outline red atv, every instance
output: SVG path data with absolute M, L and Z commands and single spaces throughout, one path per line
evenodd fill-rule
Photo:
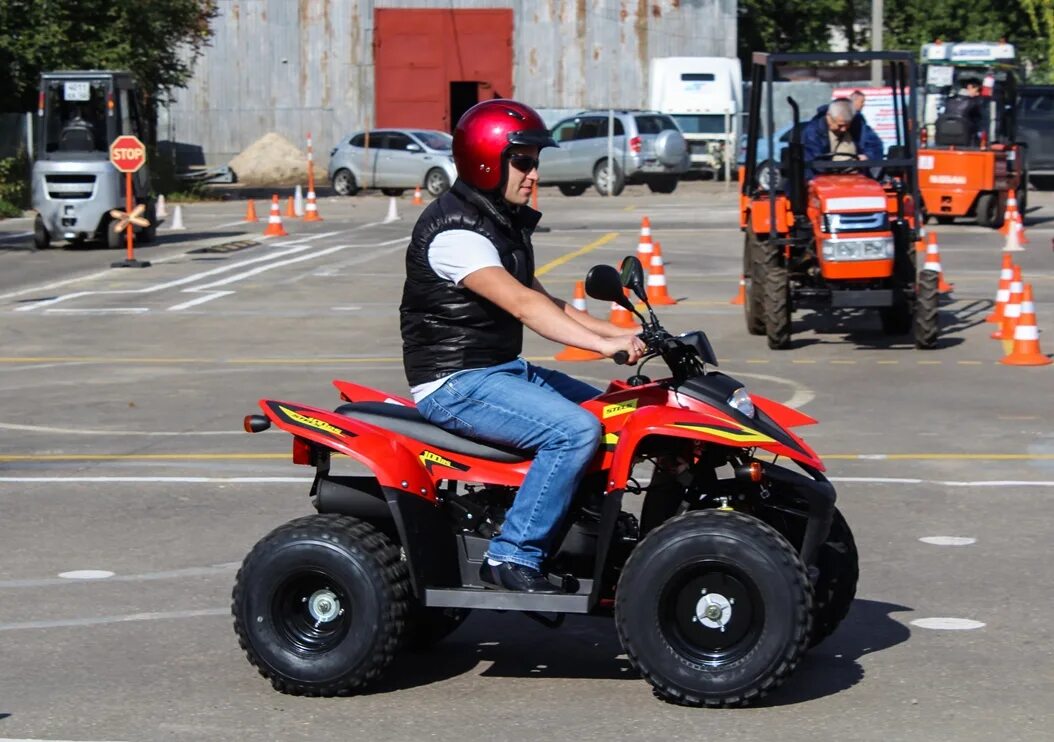
M 750 703 L 784 682 L 807 649 L 829 635 L 846 615 L 855 594 L 858 572 L 856 546 L 819 458 L 790 428 L 816 420 L 768 399 L 749 395 L 741 382 L 707 367 L 718 365 L 704 332 L 672 336 L 661 327 L 650 308 L 646 319 L 623 294 L 624 284 L 645 302 L 641 262 L 629 256 L 620 273 L 610 266 L 594 266 L 586 280 L 587 292 L 598 300 L 618 302 L 639 316 L 648 350 L 635 374 L 582 405 L 603 421 L 604 441 L 579 489 L 545 571 L 564 594 L 531 594 L 485 589 L 477 577 L 482 558 L 531 462 L 531 452 L 497 447 L 457 436 L 427 423 L 406 399 L 344 381 L 334 382 L 346 403 L 332 411 L 269 399 L 259 402 L 265 414 L 245 417 L 245 429 L 259 433 L 274 424 L 293 435 L 293 461 L 316 468 L 310 495 L 317 512 L 280 526 L 258 542 L 242 563 L 233 592 L 234 628 L 250 662 L 281 692 L 306 695 L 339 695 L 353 692 L 374 681 L 402 648 L 424 648 L 454 631 L 472 609 L 521 611 L 555 628 L 568 613 L 612 615 L 631 663 L 665 700 L 692 706 L 732 706 Z M 333 474 L 334 452 L 350 457 L 373 472 L 367 477 Z M 646 361 L 661 356 L 671 376 L 653 381 L 640 373 Z M 621 508 L 626 493 L 644 496 L 639 519 Z M 794 461 L 800 472 L 775 464 L 779 457 Z M 648 485 L 635 478 L 638 467 L 651 476 Z

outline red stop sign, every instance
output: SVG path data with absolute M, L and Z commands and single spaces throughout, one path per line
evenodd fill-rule
M 123 135 L 114 140 L 110 147 L 110 160 L 119 171 L 127 173 L 133 173 L 140 169 L 146 162 L 146 152 L 144 144 L 136 137 L 132 135 Z

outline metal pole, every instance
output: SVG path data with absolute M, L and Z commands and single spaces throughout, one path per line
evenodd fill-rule
M 126 213 L 129 218 L 131 217 L 133 208 L 133 183 L 132 172 L 127 170 L 125 183 L 126 197 Z M 127 261 L 134 264 L 134 248 L 133 250 L 134 230 L 130 220 L 125 227 L 126 233 L 126 239 Z
M 26 148 L 29 160 L 32 162 L 34 158 L 33 127 L 33 118 L 32 113 L 28 112 L 25 115 L 25 128 Z
M 883 0 L 871 0 L 871 51 L 883 51 Z M 881 87 L 884 83 L 882 71 L 882 62 L 878 60 L 871 60 L 871 83 L 873 87 Z
M 607 196 L 611 196 L 614 176 L 614 147 L 613 142 L 614 132 L 614 113 L 613 109 L 609 109 L 608 124 L 608 136 L 607 140 L 608 154 L 608 175 L 606 188 Z

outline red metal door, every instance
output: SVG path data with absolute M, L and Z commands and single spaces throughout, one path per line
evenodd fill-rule
M 413 127 L 452 130 L 451 98 L 454 82 L 478 82 L 480 98 L 513 97 L 512 74 L 512 39 L 513 9 L 376 9 L 374 35 L 375 92 L 375 127 Z

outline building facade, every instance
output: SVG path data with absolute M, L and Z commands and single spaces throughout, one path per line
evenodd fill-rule
M 222 165 L 262 135 L 275 131 L 302 146 L 308 132 L 312 133 L 320 160 L 343 135 L 358 129 L 381 126 L 410 126 L 451 130 L 461 112 L 480 99 L 509 96 L 546 109 L 645 108 L 649 59 L 666 56 L 736 56 L 736 0 L 220 0 L 213 41 L 198 61 L 189 87 L 177 91 L 159 119 L 159 139 L 174 143 L 183 164 Z

